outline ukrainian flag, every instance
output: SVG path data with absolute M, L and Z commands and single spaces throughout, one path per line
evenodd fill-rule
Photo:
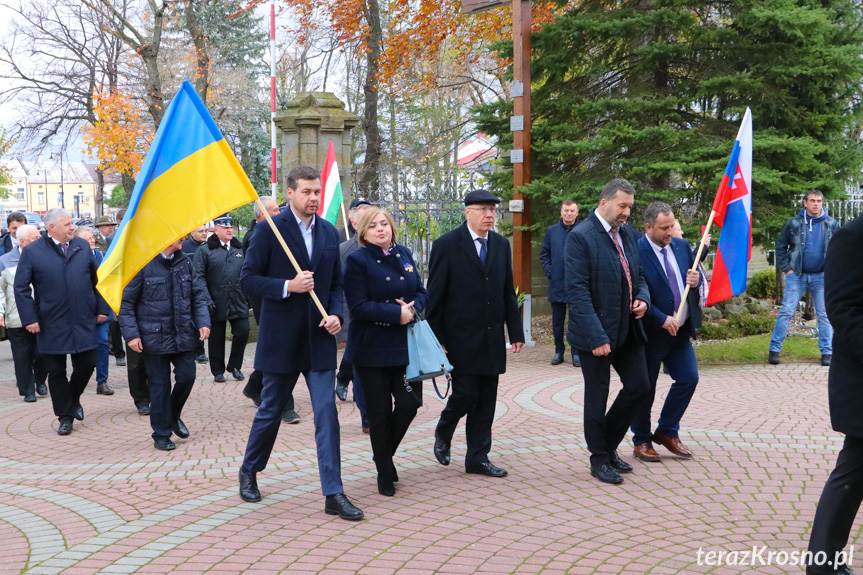
M 257 199 L 258 195 L 207 109 L 189 81 L 185 80 L 168 107 L 141 169 L 126 214 L 98 271 L 99 282 L 97 288 L 114 311 L 119 312 L 123 288 L 150 260 L 166 247 L 192 230 L 218 215 Z

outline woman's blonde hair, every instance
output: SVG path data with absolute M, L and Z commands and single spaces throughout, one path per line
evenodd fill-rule
M 374 206 L 365 210 L 359 219 L 357 233 L 358 242 L 360 246 L 365 247 L 366 243 L 364 237 L 373 219 L 380 214 L 384 215 L 388 221 L 391 228 L 392 234 L 391 243 L 394 244 L 397 242 L 397 229 L 393 218 L 387 211 L 379 207 Z

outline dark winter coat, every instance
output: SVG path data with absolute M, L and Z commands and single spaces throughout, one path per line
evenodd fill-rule
M 786 223 L 775 243 L 776 257 L 776 262 L 784 274 L 792 270 L 800 276 L 803 272 L 803 255 L 805 247 L 807 222 L 809 218 L 805 209 L 803 209 Z M 822 230 L 823 250 L 826 255 L 829 243 L 834 234 L 840 227 L 839 223 L 828 215 L 820 223 Z M 826 215 L 826 210 L 822 213 Z
M 493 375 L 506 373 L 506 342 L 504 336 L 505 324 L 511 342 L 524 342 L 524 332 L 514 287 L 511 249 L 508 241 L 495 232 L 489 232 L 486 263 L 481 262 L 466 223 L 440 237 L 433 243 L 429 265 L 427 319 L 439 341 L 446 348 L 450 362 L 458 373 L 466 375 Z
M 547 228 L 543 241 L 540 253 L 540 260 L 548 280 L 548 302 L 553 303 L 566 303 L 566 291 L 564 277 L 564 252 L 567 234 L 576 226 L 565 226 L 562 220 L 560 222 Z
M 207 242 L 202 242 L 200 243 L 195 240 L 191 238 L 186 239 L 188 240 L 183 241 L 181 248 L 182 252 L 190 256 L 191 259 L 197 251 L 199 247 L 203 246 Z
M 241 275 L 241 285 L 244 292 L 263 298 L 254 368 L 266 372 L 286 374 L 312 370 L 317 371 L 336 370 L 336 338 L 319 325 L 323 318 L 308 293 L 290 293 L 288 297 L 283 297 L 285 281 L 296 277 L 296 271 L 269 226 L 259 226 L 252 237 Z M 318 216 L 314 216 L 313 251 L 310 259 L 293 211 L 289 208 L 272 219 L 303 271 L 310 270 L 314 273 L 315 292 L 328 314 L 342 317 L 344 292 L 339 253 L 338 235 L 336 228 Z
M 110 309 L 96 291 L 97 277 L 97 265 L 88 242 L 75 236 L 71 239 L 66 256 L 48 235 L 29 245 L 22 251 L 14 282 L 16 302 L 23 327 L 38 322 L 41 330 L 37 335 L 38 350 L 44 354 L 74 354 L 95 349 L 98 343 L 96 315 L 110 315 Z
M 349 239 L 341 242 L 339 248 L 341 265 L 344 274 L 348 256 L 360 248 L 357 236 L 355 234 Z M 338 343 L 346 342 L 348 337 L 350 322 L 350 313 L 347 301 L 345 301 L 343 313 L 344 317 L 342 329 L 336 337 Z
M 641 320 L 635 320 L 629 308 L 629 290 L 624 270 L 616 246 L 593 211 L 588 218 L 580 224 L 568 235 L 565 253 L 565 272 L 570 315 L 567 339 L 574 349 L 589 351 L 609 343 L 613 351 L 625 342 L 631 328 L 643 343 L 646 339 Z M 650 294 L 642 274 L 638 246 L 631 230 L 624 226 L 619 229 L 630 271 L 632 283 L 632 300 L 640 299 L 650 305 Z
M 391 366 L 405 366 L 409 363 L 407 343 L 407 325 L 401 325 L 401 305 L 394 300 L 401 299 L 407 303 L 414 301 L 414 309 L 421 311 L 425 308 L 427 295 L 410 250 L 398 244 L 386 256 L 378 245 L 367 245 L 356 250 L 348 257 L 344 272 L 345 294 L 352 317 L 345 358 L 354 365 L 374 367 Z
M 119 316 L 120 329 L 126 342 L 140 337 L 144 353 L 169 354 L 195 350 L 199 337 L 199 328 L 211 326 L 207 305 L 209 301 L 204 285 L 195 277 L 191 257 L 178 250 L 170 260 L 158 255 L 145 266 L 129 283 L 124 290 Z
M 205 244 L 199 247 L 194 256 L 193 264 L 196 277 L 205 285 L 212 303 L 211 312 L 211 319 L 215 321 L 222 321 L 248 317 L 249 306 L 246 298 L 240 286 L 240 275 L 244 261 L 242 249 L 242 245 L 236 238 L 232 238 L 228 249 L 223 248 L 218 237 L 214 234 L 210 236 Z

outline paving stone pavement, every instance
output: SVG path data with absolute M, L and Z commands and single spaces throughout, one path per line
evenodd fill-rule
M 491 460 L 511 473 L 501 480 L 464 474 L 463 421 L 454 440 L 452 466 L 440 467 L 432 455 L 433 429 L 443 404 L 426 384 L 423 406 L 396 457 L 400 478 L 395 498 L 378 495 L 370 447 L 353 402 L 338 402 L 345 492 L 367 514 L 364 522 L 347 522 L 324 514 L 316 465 L 311 409 L 307 390 L 298 384 L 295 400 L 303 422 L 282 427 L 269 468 L 258 475 L 264 501 L 253 505 L 238 498 L 236 476 L 256 408 L 241 395 L 242 382 L 214 383 L 206 366 L 198 366 L 198 379 L 183 417 L 192 434 L 169 453 L 153 450 L 148 419 L 138 415 L 129 396 L 124 369 L 111 366 L 110 382 L 117 394 L 97 397 L 93 381 L 81 401 L 87 416 L 69 437 L 58 437 L 49 398 L 28 405 L 17 396 L 9 347 L 3 342 L 0 355 L 0 573 L 67 574 L 114 573 L 362 573 L 567 573 L 574 574 L 803 573 L 800 567 L 782 564 L 783 554 L 805 550 L 817 500 L 843 439 L 828 427 L 826 369 L 812 364 L 701 369 L 701 381 L 680 433 L 697 457 L 687 462 L 665 457 L 660 464 L 634 462 L 627 442 L 620 453 L 636 467 L 622 486 L 606 486 L 591 478 L 582 430 L 582 376 L 572 365 L 549 366 L 552 349 L 538 346 L 510 356 L 509 370 L 501 379 Z M 707 552 L 738 552 L 737 563 L 754 547 L 765 549 L 745 565 L 706 565 Z M 661 375 L 658 396 L 664 397 L 671 380 Z M 245 373 L 249 375 L 255 345 L 249 345 Z M 851 543 L 860 537 L 860 526 L 855 524 Z M 767 564 L 770 551 L 780 553 Z

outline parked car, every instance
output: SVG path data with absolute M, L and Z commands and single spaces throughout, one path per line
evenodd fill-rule
M 36 225 L 41 232 L 45 232 L 45 226 L 44 221 L 41 215 L 37 213 L 31 212 L 22 212 L 27 219 L 27 223 L 31 225 Z

